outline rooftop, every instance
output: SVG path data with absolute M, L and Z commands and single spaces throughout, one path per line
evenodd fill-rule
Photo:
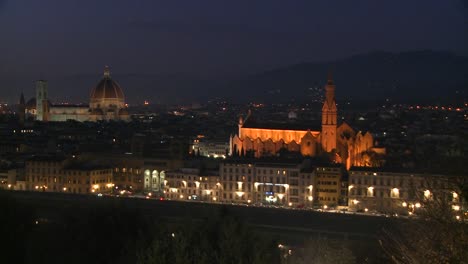
M 84 162 L 75 162 L 77 163 L 72 163 L 68 165 L 63 169 L 67 170 L 71 170 L 90 171 L 97 170 L 112 169 L 111 167 L 100 164 Z
M 49 155 L 41 156 L 43 155 L 37 156 L 35 155 L 28 159 L 27 160 L 27 161 L 44 162 L 61 162 L 66 160 L 67 159 L 65 156 Z
M 321 129 L 321 122 L 319 121 L 309 121 L 308 123 L 286 122 L 282 123 L 266 122 L 259 122 L 249 119 L 246 122 L 242 127 L 245 128 L 264 129 L 283 130 L 287 130 L 308 131 L 306 130 L 315 131 L 320 131 Z

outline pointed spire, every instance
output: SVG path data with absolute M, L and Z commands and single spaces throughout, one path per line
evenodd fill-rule
M 20 100 L 19 104 L 21 105 L 25 105 L 25 100 L 23 92 L 22 92 L 20 96 Z
M 328 85 L 332 85 L 334 84 L 333 80 L 333 76 L 332 71 L 333 70 L 329 69 L 328 74 L 328 79 L 327 83 Z
M 106 78 L 110 78 L 110 71 L 109 66 L 106 65 L 104 69 L 104 77 Z

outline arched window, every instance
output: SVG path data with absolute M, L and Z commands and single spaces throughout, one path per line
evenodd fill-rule
M 160 181 L 160 188 L 161 190 L 164 189 L 165 183 L 165 171 L 161 171 L 160 174 L 160 179 L 159 177 Z
M 152 173 L 152 189 L 160 190 L 159 189 L 159 174 L 157 170 L 153 170 Z
M 145 170 L 144 173 L 144 188 L 146 189 L 150 187 L 150 182 L 151 174 L 150 170 Z

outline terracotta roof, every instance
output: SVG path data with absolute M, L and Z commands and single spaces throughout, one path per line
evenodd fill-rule
M 244 122 L 243 128 L 253 128 L 264 129 L 287 130 L 292 130 L 305 131 L 309 130 L 314 131 L 321 131 L 321 122 L 317 120 L 318 121 L 309 121 L 306 123 L 287 122 L 283 123 L 265 122 L 257 122 L 250 119 L 245 123 Z
M 109 78 L 103 78 L 92 91 L 91 94 L 91 100 L 96 99 L 94 100 L 98 100 L 108 98 L 115 98 L 119 99 L 124 100 L 124 96 L 123 92 L 121 88 L 116 82 Z
M 110 76 L 110 72 L 108 67 L 105 68 L 105 69 L 103 78 L 101 79 L 97 85 L 92 91 L 90 96 L 91 100 L 110 99 L 115 99 L 113 98 L 124 100 L 124 95 L 122 90 L 118 83 L 112 80 Z

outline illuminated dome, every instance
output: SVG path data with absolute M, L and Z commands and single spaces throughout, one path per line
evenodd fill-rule
M 119 109 L 124 107 L 124 94 L 119 84 L 111 79 L 109 68 L 106 66 L 103 77 L 92 91 L 90 98 L 90 106 L 92 109 L 97 108 L 106 109 L 110 108 L 111 109 L 115 108 Z
M 111 79 L 109 68 L 106 65 L 104 72 L 104 76 L 98 83 L 91 93 L 90 100 L 89 116 L 89 120 L 93 121 L 106 120 L 120 120 L 127 121 L 130 117 L 127 110 L 125 105 L 124 94 L 119 84 Z

